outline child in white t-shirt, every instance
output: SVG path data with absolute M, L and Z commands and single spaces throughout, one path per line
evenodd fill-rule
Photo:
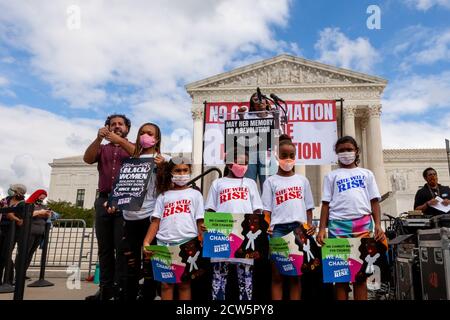
M 205 207 L 207 211 L 214 212 L 221 212 L 237 214 L 261 213 L 262 208 L 262 204 L 255 181 L 244 177 L 248 163 L 248 155 L 243 152 L 239 154 L 234 150 L 227 153 L 227 157 L 231 154 L 232 160 L 226 165 L 224 177 L 216 180 L 211 185 Z M 252 300 L 253 285 L 252 281 L 253 273 L 253 259 L 247 259 L 235 258 L 233 259 L 211 259 L 213 269 L 212 290 L 212 296 L 213 300 L 225 300 L 225 292 L 229 270 L 231 268 L 237 268 L 237 274 L 240 300 Z
M 312 212 L 314 205 L 310 184 L 307 178 L 294 172 L 296 148 L 287 134 L 280 136 L 278 156 L 279 160 L 279 166 L 277 174 L 270 177 L 264 183 L 262 198 L 263 204 L 264 214 L 270 214 L 270 229 L 268 232 L 272 234 L 272 237 L 281 237 L 286 235 L 293 231 L 301 225 L 307 223 L 309 236 L 315 233 L 315 229 L 312 225 Z M 272 300 L 281 300 L 283 279 L 274 264 L 272 264 Z M 290 297 L 291 300 L 300 300 L 300 294 L 301 290 L 299 277 L 289 277 Z
M 204 213 L 203 197 L 201 193 L 195 189 L 189 188 L 186 184 L 191 178 L 191 166 L 189 160 L 182 158 L 174 158 L 165 167 L 164 174 L 159 176 L 157 187 L 160 194 L 156 200 L 155 207 L 152 216 L 152 220 L 143 243 L 144 247 L 150 245 L 155 237 L 158 245 L 173 246 L 178 246 L 198 237 L 201 231 L 198 226 L 203 223 Z M 190 281 L 186 280 L 178 285 L 179 300 L 191 300 L 191 294 Z M 174 284 L 161 283 L 161 296 L 162 300 L 173 300 Z M 153 252 L 144 250 L 147 255 L 151 256 Z
M 376 241 L 385 241 L 385 236 L 381 227 L 380 208 L 379 202 L 381 197 L 373 174 L 370 170 L 358 167 L 359 157 L 359 149 L 356 140 L 352 137 L 346 136 L 339 139 L 336 143 L 335 148 L 338 158 L 340 168 L 332 171 L 324 177 L 323 186 L 322 203 L 319 232 L 317 238 L 319 244 L 324 245 L 325 241 L 326 230 L 328 226 L 328 237 L 333 238 L 374 237 Z M 367 300 L 367 286 L 365 281 L 353 283 L 355 300 Z M 336 299 L 343 300 L 348 300 L 348 283 L 336 283 Z M 373 226 L 375 222 L 374 235 Z

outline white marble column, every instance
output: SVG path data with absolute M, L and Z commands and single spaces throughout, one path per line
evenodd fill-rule
M 193 106 L 192 111 L 191 109 L 193 121 L 193 136 L 192 157 L 193 163 L 192 170 L 193 168 L 192 177 L 199 175 L 201 172 L 202 157 L 203 137 L 203 116 L 204 118 L 203 106 Z
M 355 137 L 356 133 L 355 126 L 355 118 L 356 106 L 349 105 L 347 106 L 346 107 L 344 103 L 343 118 L 344 116 L 344 135 L 347 136 Z
M 367 153 L 367 161 L 369 169 L 374 173 L 381 195 L 382 195 L 388 191 L 384 166 L 383 151 L 382 147 L 381 126 L 380 116 L 381 114 L 381 104 L 377 104 L 375 105 L 370 105 L 368 111 L 369 119 L 368 117 L 367 140 L 368 144 Z
M 368 125 L 368 117 L 367 113 L 364 117 L 360 118 L 361 134 L 361 141 L 358 141 L 360 149 L 360 166 L 367 168 L 368 168 L 368 157 L 367 153 L 368 147 L 367 129 Z
M 323 182 L 325 175 L 329 173 L 331 170 L 331 165 L 320 165 L 319 168 L 319 173 L 318 180 L 319 184 L 318 195 L 321 197 L 315 201 L 320 204 L 322 195 L 323 186 Z
M 303 176 L 306 176 L 306 166 L 304 165 L 296 165 L 295 168 L 295 173 Z

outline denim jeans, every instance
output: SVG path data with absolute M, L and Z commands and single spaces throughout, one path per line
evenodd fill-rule
M 298 222 L 291 222 L 293 223 L 277 224 L 275 225 L 273 229 L 273 232 L 272 237 L 282 237 L 288 234 L 300 226 L 300 223 Z

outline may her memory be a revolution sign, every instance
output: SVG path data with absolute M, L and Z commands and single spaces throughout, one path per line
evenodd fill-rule
M 225 150 L 234 146 L 234 139 L 236 139 L 238 144 L 244 147 L 250 147 L 255 148 L 259 145 L 264 145 L 264 150 L 271 149 L 272 139 L 275 135 L 275 120 L 272 116 L 270 118 L 239 120 L 229 120 L 225 121 Z M 276 133 L 278 134 L 278 129 Z
M 155 166 L 153 158 L 131 158 L 123 161 L 120 171 L 115 181 L 110 198 L 110 206 L 118 208 L 122 210 L 137 211 L 141 209 L 147 190 L 147 188 L 151 174 Z

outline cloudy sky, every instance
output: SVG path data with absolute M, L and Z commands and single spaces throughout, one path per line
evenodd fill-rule
M 109 113 L 116 112 L 129 114 L 134 126 L 130 136 L 134 138 L 137 126 L 145 121 L 158 122 L 163 130 L 166 151 L 173 148 L 179 137 L 191 131 L 190 100 L 184 89 L 184 84 L 282 53 L 286 53 L 380 76 L 390 81 L 383 97 L 383 147 L 390 148 L 444 147 L 444 139 L 450 137 L 450 0 L 392 0 L 378 1 L 348 0 L 343 1 L 307 0 L 228 0 L 206 1 L 202 0 L 68 1 L 20 1 L 0 0 L 0 112 L 1 116 L 0 193 L 11 183 L 21 181 L 31 189 L 49 186 L 50 169 L 48 164 L 52 159 L 82 154 Z M 381 29 L 369 29 L 366 23 L 369 16 L 367 9 L 370 4 L 378 5 L 381 15 Z

